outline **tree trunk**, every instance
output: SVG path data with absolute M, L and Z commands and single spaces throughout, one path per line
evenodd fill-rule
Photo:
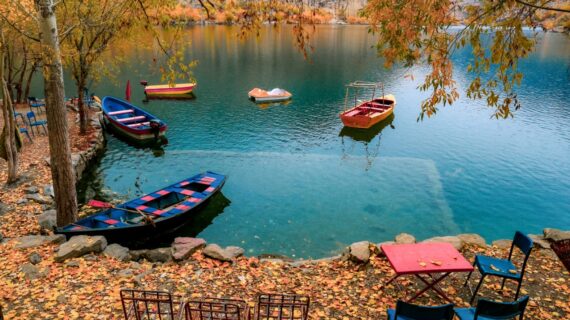
M 23 103 L 23 85 L 25 74 L 27 70 L 28 63 L 26 51 L 24 51 L 23 59 L 22 63 L 22 67 L 18 81 L 16 85 L 16 102 L 19 103 Z
M 86 109 L 87 107 L 84 102 L 85 97 L 84 95 L 85 79 L 86 78 L 81 75 L 78 82 L 78 104 L 79 116 L 80 130 L 80 134 L 82 135 L 86 134 L 87 130 L 88 123 L 87 120 L 87 111 Z
M 45 84 L 46 112 L 49 132 L 48 136 L 50 150 L 51 168 L 57 214 L 57 225 L 61 226 L 77 221 L 77 200 L 74 169 L 72 165 L 67 118 L 64 95 L 63 73 L 54 5 L 54 0 L 34 0 L 38 13 L 40 37 L 42 48 L 43 72 Z
M 31 84 L 32 79 L 34 74 L 37 70 L 38 61 L 33 61 L 26 83 L 24 95 L 24 103 L 29 96 Z
M 16 126 L 13 114 L 13 108 L 10 94 L 4 76 L 4 72 L 5 50 L 3 32 L 0 30 L 0 95 L 3 99 L 2 110 L 4 121 L 4 128 L 1 136 L 2 140 L 2 156 L 5 156 L 8 166 L 8 174 L 6 183 L 10 184 L 17 181 L 18 151 L 16 141 L 16 130 L 18 130 Z

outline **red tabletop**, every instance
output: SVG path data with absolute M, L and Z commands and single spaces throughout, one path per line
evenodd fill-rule
M 435 243 L 400 244 L 390 245 L 382 245 L 381 247 L 393 268 L 398 275 L 405 274 L 436 273 L 439 272 L 468 272 L 473 271 L 473 266 L 449 243 Z

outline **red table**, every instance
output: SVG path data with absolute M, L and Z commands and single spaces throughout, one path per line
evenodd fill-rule
M 402 275 L 414 275 L 427 285 L 426 287 L 417 292 L 412 298 L 408 300 L 410 302 L 431 288 L 441 296 L 448 301 L 452 302 L 436 285 L 453 272 L 471 272 L 474 268 L 450 243 L 418 243 L 416 244 L 407 244 L 381 245 L 382 250 L 388 259 L 396 275 L 387 282 L 383 287 L 389 284 Z M 430 275 L 423 278 L 422 274 Z M 443 274 L 438 276 L 436 274 Z

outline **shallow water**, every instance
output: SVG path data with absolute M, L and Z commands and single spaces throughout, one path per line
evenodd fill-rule
M 518 93 L 523 106 L 514 119 L 492 121 L 490 110 L 481 102 L 463 98 L 451 107 L 442 108 L 436 117 L 418 123 L 419 104 L 426 95 L 416 90 L 417 83 L 403 77 L 410 71 L 397 68 L 385 71 L 372 46 L 375 42 L 363 26 L 322 26 L 313 38 L 315 51 L 308 62 L 293 48 L 291 33 L 264 30 L 260 39 L 236 40 L 234 27 L 191 27 L 186 35 L 191 46 L 191 59 L 198 59 L 196 99 L 183 101 L 155 100 L 142 104 L 142 87 L 133 86 L 133 101 L 168 123 L 170 144 L 161 152 L 134 148 L 110 135 L 106 152 L 89 185 L 100 194 L 112 192 L 125 199 L 149 192 L 203 170 L 210 170 L 229 175 L 222 197 L 217 197 L 205 213 L 180 233 L 204 237 L 208 242 L 243 246 L 249 254 L 278 253 L 302 257 L 319 257 L 333 254 L 351 242 L 362 240 L 385 241 L 402 232 L 409 232 L 421 239 L 438 235 L 474 232 L 483 235 L 488 241 L 511 237 L 515 230 L 539 234 L 543 227 L 570 227 L 570 37 L 558 34 L 542 34 L 535 53 L 521 64 L 525 77 Z M 394 118 L 367 134 L 343 130 L 337 113 L 343 109 L 344 85 L 355 80 L 384 81 L 386 93 L 394 93 L 398 100 Z M 128 78 L 134 84 L 143 78 L 154 84 L 160 75 L 148 66 L 155 50 L 133 48 L 118 69 L 117 84 L 106 82 L 93 87 L 95 94 L 124 96 L 124 84 Z M 293 93 L 293 100 L 286 104 L 258 106 L 247 99 L 247 92 L 254 87 L 282 87 Z M 465 51 L 455 57 L 457 82 L 464 89 L 470 76 L 464 73 L 469 57 Z M 421 79 L 425 71 L 419 68 L 412 70 L 416 79 Z

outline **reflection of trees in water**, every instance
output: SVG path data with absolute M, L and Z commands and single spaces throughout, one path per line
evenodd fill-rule
M 342 128 L 339 134 L 341 138 L 342 150 L 342 159 L 349 159 L 349 153 L 354 150 L 355 146 L 361 143 L 364 147 L 366 155 L 366 165 L 365 170 L 369 170 L 373 163 L 374 159 L 378 156 L 381 142 L 381 134 L 384 129 L 389 126 L 393 129 L 396 129 L 392 124 L 395 118 L 394 113 L 387 118 L 369 129 L 362 129 L 346 127 Z M 349 138 L 354 142 L 351 144 L 345 143 L 345 137 Z M 377 137 L 375 145 L 371 146 L 371 143 L 375 137 Z

